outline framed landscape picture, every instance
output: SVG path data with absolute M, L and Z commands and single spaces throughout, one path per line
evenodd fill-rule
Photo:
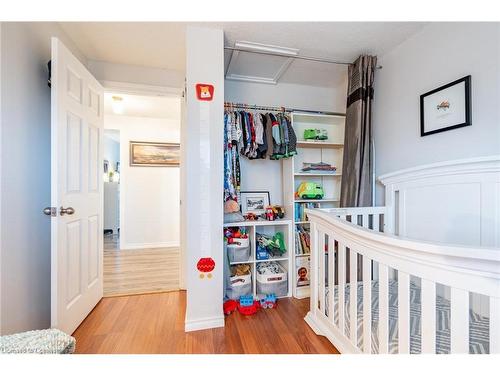
M 266 207 L 270 205 L 270 195 L 268 191 L 241 191 L 241 210 L 243 215 L 248 213 L 252 213 L 258 215 L 265 213 Z
M 144 142 L 130 141 L 130 166 L 170 166 L 175 167 L 180 165 L 180 144 L 176 143 L 164 143 Z
M 471 125 L 471 77 L 470 75 L 433 90 L 420 96 L 420 110 L 421 136 L 425 136 L 449 130 Z

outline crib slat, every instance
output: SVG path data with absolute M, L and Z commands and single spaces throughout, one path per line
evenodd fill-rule
M 346 252 L 346 248 L 344 244 L 339 244 L 339 249 L 338 256 L 339 254 L 338 266 L 338 297 L 339 319 L 339 329 L 342 335 L 346 334 L 345 333 L 345 281 L 346 261 L 345 257 Z
M 371 260 L 363 254 L 363 349 L 364 353 L 368 354 L 372 353 L 371 352 L 372 314 L 371 313 L 372 306 L 371 287 L 372 286 L 371 279 L 372 278 L 371 271 Z
M 400 354 L 408 354 L 410 347 L 410 297 L 409 293 L 410 281 L 410 275 L 404 272 L 398 271 L 398 346 Z
M 389 327 L 388 316 L 389 318 L 388 309 L 389 299 L 388 268 L 386 265 L 379 263 L 379 325 L 378 329 L 379 339 L 379 353 L 384 354 L 388 354 L 388 339 Z
M 363 214 L 362 217 L 362 225 L 364 228 L 368 228 L 369 226 L 369 215 L 367 214 Z
M 350 315 L 350 339 L 354 346 L 357 346 L 357 268 L 357 254 L 351 247 L 349 252 L 350 256 Z
M 329 292 L 328 296 L 329 316 L 329 320 L 333 325 L 335 320 L 335 313 L 334 295 L 335 285 L 335 249 L 334 244 L 335 246 L 333 235 L 329 235 L 329 243 L 328 247 L 329 251 L 328 260 L 328 282 Z
M 500 354 L 500 298 L 490 297 L 490 313 L 489 317 L 490 321 L 489 333 L 490 337 L 490 354 Z
M 380 227 L 379 214 L 374 214 L 373 217 L 373 230 L 377 232 L 381 231 L 380 230 Z
M 318 245 L 317 247 L 318 237 L 319 233 L 318 232 L 316 223 L 311 222 L 310 235 L 310 251 L 311 255 L 310 262 L 311 275 L 310 282 L 310 310 L 312 314 L 316 313 L 318 304 L 318 298 L 317 300 L 318 292 L 317 286 L 318 274 Z
M 468 291 L 455 288 L 451 288 L 451 325 L 450 329 L 451 339 L 451 353 L 469 353 L 469 295 Z
M 435 354 L 436 336 L 436 286 L 434 282 L 423 279 L 421 281 L 421 303 L 422 307 L 421 314 L 422 327 L 421 328 L 422 348 L 421 353 Z
M 322 314 L 325 315 L 325 233 L 321 231 L 318 231 L 319 238 L 318 239 L 318 253 L 319 271 L 317 283 L 318 287 L 318 294 L 319 308 Z

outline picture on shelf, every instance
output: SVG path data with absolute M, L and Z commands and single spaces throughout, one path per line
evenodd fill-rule
M 310 259 L 307 255 L 307 257 L 304 257 L 296 258 L 296 285 L 297 287 L 306 286 L 310 284 L 309 276 L 310 264 Z
M 249 213 L 259 215 L 266 213 L 266 207 L 270 205 L 270 195 L 268 191 L 249 191 L 243 192 L 242 190 L 241 195 L 241 206 L 242 214 L 244 215 Z

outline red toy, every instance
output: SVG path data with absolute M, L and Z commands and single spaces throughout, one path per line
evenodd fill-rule
M 225 315 L 229 315 L 233 312 L 237 310 L 238 306 L 238 305 L 237 301 L 231 299 L 226 301 L 223 304 L 223 311 Z
M 246 315 L 251 315 L 255 314 L 260 306 L 260 302 L 255 300 L 253 304 L 249 306 L 244 306 L 240 304 L 242 303 L 238 303 L 238 310 L 241 314 Z

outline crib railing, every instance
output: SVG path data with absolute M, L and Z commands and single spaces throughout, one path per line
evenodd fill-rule
M 384 207 L 321 209 L 306 210 L 311 226 L 311 287 L 310 310 L 305 319 L 316 333 L 328 337 L 340 352 L 351 353 L 407 353 L 411 352 L 428 353 L 441 352 L 447 343 L 449 353 L 470 353 L 469 333 L 470 298 L 474 293 L 486 299 L 489 305 L 486 351 L 490 353 L 500 353 L 500 250 L 447 245 L 409 240 L 384 233 L 386 211 Z M 448 321 L 446 330 L 437 332 L 437 319 Z M 412 333 L 416 328 L 409 326 L 415 321 L 410 319 L 410 312 L 413 319 L 416 315 L 420 323 L 417 333 Z M 393 299 L 397 294 L 397 304 Z

